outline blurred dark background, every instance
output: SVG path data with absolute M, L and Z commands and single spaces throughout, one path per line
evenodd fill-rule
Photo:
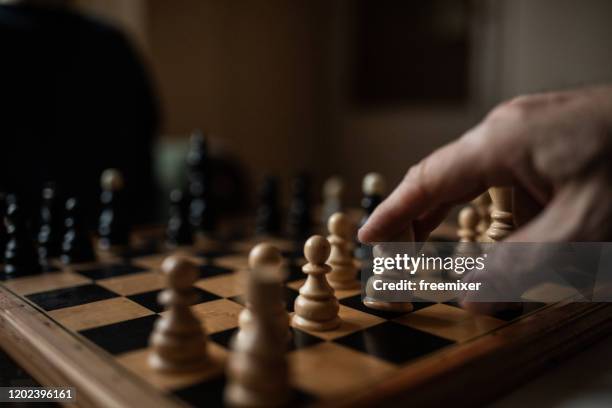
M 478 0 L 376 0 L 264 0 L 253 2 L 230 2 L 218 0 L 71 0 L 64 6 L 121 30 L 152 83 L 150 102 L 159 109 L 151 146 L 151 166 L 155 182 L 163 192 L 181 183 L 189 133 L 196 127 L 208 132 L 212 155 L 241 180 L 235 185 L 245 193 L 232 195 L 235 208 L 247 207 L 265 173 L 281 176 L 287 201 L 288 178 L 304 169 L 314 177 L 316 193 L 322 180 L 336 173 L 346 179 L 348 202 L 358 205 L 363 174 L 376 170 L 387 177 L 390 187 L 400 180 L 407 168 L 435 148 L 461 135 L 499 101 L 517 94 L 608 81 L 612 76 L 612 24 L 612 2 L 601 0 Z M 138 143 L 138 136 L 126 134 L 124 143 L 113 134 L 113 121 L 103 122 L 87 132 L 92 146 L 105 146 L 100 154 L 128 157 L 146 166 L 148 143 Z M 141 107 L 121 99 L 130 92 L 110 73 L 104 80 L 119 87 L 115 95 L 117 107 L 107 103 L 95 109 L 104 112 L 118 111 L 129 117 Z M 76 152 L 91 146 L 82 142 L 64 146 Z M 82 53 L 97 54 L 94 42 L 81 49 Z M 78 111 L 61 113 L 76 120 L 82 119 Z M 24 121 L 40 122 L 40 118 L 26 117 Z M 40 0 L 32 3 L 57 3 Z

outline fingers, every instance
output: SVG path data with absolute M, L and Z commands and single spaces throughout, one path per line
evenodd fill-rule
M 478 137 L 469 134 L 456 141 L 438 150 L 410 169 L 406 176 L 387 199 L 373 212 L 368 221 L 359 231 L 359 239 L 363 242 L 382 242 L 389 239 L 408 227 L 412 221 L 422 216 L 428 209 L 453 205 L 473 198 L 486 189 L 488 173 L 493 172 L 492 164 L 496 164 L 496 160 L 486 160 L 488 153 Z M 431 218 L 425 217 L 429 222 Z
M 413 223 L 415 239 L 418 242 L 422 242 L 426 241 L 432 231 L 439 226 L 442 221 L 446 218 L 452 206 L 450 205 L 442 205 L 427 212 Z

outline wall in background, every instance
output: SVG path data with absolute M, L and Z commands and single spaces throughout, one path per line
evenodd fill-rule
M 610 80 L 612 63 L 612 28 L 608 16 L 612 15 L 612 2 L 604 0 L 532 0 L 479 1 L 473 33 L 472 98 L 468 103 L 452 106 L 411 105 L 364 109 L 352 106 L 347 97 L 347 62 L 350 56 L 346 49 L 348 26 L 346 12 L 350 0 L 316 0 L 237 2 L 206 0 L 163 1 L 77 0 L 89 9 L 116 20 L 130 31 L 149 56 L 162 99 L 165 115 L 164 138 L 185 137 L 192 128 L 200 127 L 215 134 L 215 147 L 238 158 L 254 182 L 268 171 L 288 177 L 297 170 L 308 168 L 319 180 L 336 172 L 347 179 L 349 200 L 358 202 L 361 178 L 366 172 L 376 170 L 386 175 L 391 187 L 400 180 L 407 168 L 437 147 L 454 139 L 475 124 L 497 102 L 517 94 Z

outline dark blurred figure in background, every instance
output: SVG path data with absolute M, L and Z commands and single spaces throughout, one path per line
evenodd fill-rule
M 70 2 L 57 0 L 22 0 L 3 3 L 0 7 L 0 49 L 2 53 L 0 65 L 0 190 L 16 193 L 33 207 L 38 201 L 45 182 L 55 181 L 62 195 L 77 195 L 92 221 L 99 207 L 100 175 L 104 169 L 113 167 L 123 171 L 131 213 L 135 222 L 147 221 L 152 215 L 154 190 L 151 149 L 158 125 L 157 101 L 142 63 L 124 35 L 114 28 L 99 21 L 80 15 L 69 9 Z

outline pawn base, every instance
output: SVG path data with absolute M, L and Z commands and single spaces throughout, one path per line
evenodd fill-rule
M 360 281 L 356 280 L 342 281 L 333 281 L 329 279 L 328 278 L 328 282 L 333 289 L 336 290 L 349 290 L 356 289 L 360 287 Z
M 209 362 L 208 356 L 204 355 L 200 358 L 196 358 L 180 362 L 172 361 L 163 358 L 158 354 L 152 351 L 148 359 L 149 366 L 156 371 L 169 373 L 192 372 L 196 372 L 201 370 L 207 366 Z
M 365 298 L 363 302 L 366 307 L 373 309 L 382 311 L 407 313 L 413 311 L 414 307 L 412 303 L 408 302 L 389 302 L 370 299 Z
M 342 321 L 338 316 L 330 320 L 324 321 L 317 321 L 309 320 L 297 315 L 294 315 L 292 321 L 292 325 L 297 328 L 316 332 L 323 331 L 328 331 L 336 329 L 339 327 Z

